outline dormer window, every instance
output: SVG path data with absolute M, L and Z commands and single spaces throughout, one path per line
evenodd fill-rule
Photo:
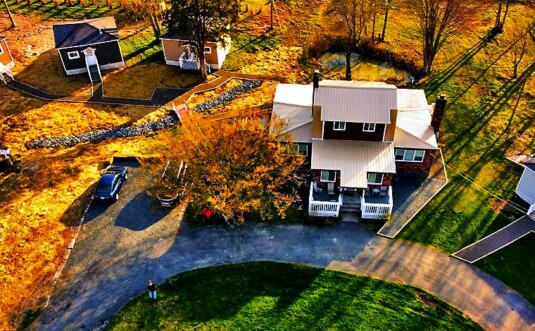
M 77 51 L 72 51 L 67 53 L 69 61 L 70 60 L 72 60 L 80 58 L 79 52 Z
M 204 49 L 204 53 L 207 54 L 211 54 L 212 52 L 212 51 L 211 47 L 209 47 L 205 46 Z
M 333 126 L 333 130 L 336 131 L 345 131 L 346 129 L 346 122 L 336 121 L 334 121 Z
M 364 123 L 363 127 L 363 131 L 366 132 L 375 132 L 376 126 L 376 124 L 374 123 Z

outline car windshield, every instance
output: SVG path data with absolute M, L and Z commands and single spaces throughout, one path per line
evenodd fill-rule
M 111 185 L 105 185 L 100 184 L 97 188 L 97 192 L 102 193 L 106 193 L 110 192 L 112 188 Z

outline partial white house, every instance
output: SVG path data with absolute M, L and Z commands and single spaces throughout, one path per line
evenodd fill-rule
M 535 214 L 535 155 L 529 155 L 516 158 L 515 162 L 516 162 L 523 166 L 524 170 L 518 184 L 516 189 L 516 193 L 525 201 L 529 204 L 529 206 L 527 214 Z
M 436 137 L 445 108 L 446 100 L 444 96 L 439 97 L 434 107 L 428 104 L 423 90 L 398 89 L 396 86 L 380 82 L 340 81 L 320 81 L 316 74 L 313 85 L 278 84 L 275 95 L 272 116 L 286 120 L 286 132 L 292 135 L 298 149 L 307 159 L 313 177 L 309 197 L 309 214 L 316 216 L 338 216 L 341 209 L 362 212 L 362 218 L 388 218 L 392 212 L 393 204 L 392 180 L 396 173 L 418 173 L 427 177 L 438 147 Z

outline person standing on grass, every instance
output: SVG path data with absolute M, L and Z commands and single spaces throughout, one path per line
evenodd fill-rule
M 155 300 L 157 296 L 156 290 L 156 286 L 157 285 L 153 284 L 152 280 L 149 279 L 147 288 L 149 292 L 149 299 L 153 299 Z

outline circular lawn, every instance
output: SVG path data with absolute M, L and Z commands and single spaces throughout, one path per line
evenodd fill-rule
M 108 329 L 114 330 L 318 330 L 482 330 L 479 325 L 463 316 L 460 311 L 426 292 L 415 288 L 308 266 L 267 262 L 253 262 L 200 269 L 176 275 L 157 287 L 157 300 L 149 300 L 148 292 L 131 301 L 111 320 Z

